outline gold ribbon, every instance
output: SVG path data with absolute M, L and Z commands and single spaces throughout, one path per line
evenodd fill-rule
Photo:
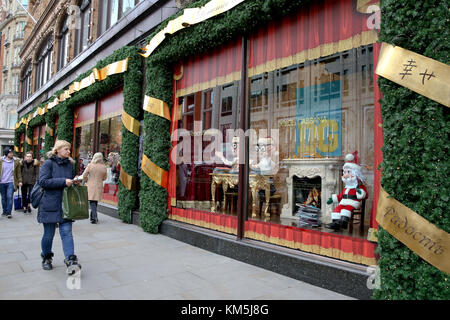
M 32 142 L 31 137 L 30 139 L 27 135 L 26 137 L 26 142 L 28 145 L 32 145 Z
M 130 175 L 125 172 L 122 166 L 120 173 L 120 180 L 125 187 L 126 188 L 129 190 L 136 190 L 137 180 L 137 178 Z
M 126 72 L 128 68 L 128 64 L 129 58 L 126 59 L 112 63 L 99 70 L 94 67 L 90 75 L 86 77 L 79 82 L 75 82 L 70 85 L 69 88 L 62 93 L 51 102 L 46 105 L 42 108 L 38 108 L 34 113 L 29 115 L 28 122 L 23 122 L 25 121 L 24 117 L 20 122 L 16 123 L 15 130 L 23 123 L 27 124 L 31 119 L 39 115 L 42 115 L 60 103 L 70 98 L 73 93 L 81 90 L 88 87 L 93 84 L 97 81 L 101 81 L 107 78 L 108 76 L 120 73 Z
M 416 213 L 393 198 L 389 198 L 389 194 L 381 187 L 379 196 L 376 219 L 379 224 L 393 236 L 404 244 L 423 259 L 443 272 L 450 274 L 450 234 L 438 228 Z
M 169 176 L 168 172 L 159 167 L 155 164 L 144 154 L 142 158 L 141 168 L 144 173 L 152 180 L 159 185 L 164 188 L 167 189 L 168 183 L 168 176 Z
M 385 43 L 383 43 L 381 49 L 376 70 L 376 74 L 388 79 L 409 89 L 450 108 L 450 66 L 432 59 L 402 48 Z
M 202 7 L 198 8 L 188 8 L 184 10 L 182 15 L 170 21 L 165 28 L 158 32 L 142 50 L 145 52 L 141 55 L 148 58 L 153 51 L 162 43 L 166 36 L 173 34 L 191 25 L 196 24 L 228 11 L 245 0 L 211 0 Z
M 123 109 L 122 118 L 122 122 L 126 129 L 134 134 L 139 137 L 139 133 L 140 125 L 139 121 L 134 118 L 126 112 Z
M 143 109 L 148 112 L 159 116 L 171 121 L 170 113 L 169 108 L 167 103 L 163 102 L 163 101 L 146 95 L 144 99 Z

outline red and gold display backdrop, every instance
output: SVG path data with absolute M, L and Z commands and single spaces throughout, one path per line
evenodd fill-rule
M 377 34 L 375 30 L 370 30 L 367 26 L 368 15 L 358 11 L 358 6 L 362 1 L 343 0 L 345 1 L 314 1 L 296 14 L 268 24 L 249 37 L 249 76 L 271 71 L 303 62 L 376 42 Z M 328 233 L 256 220 L 247 220 L 245 224 L 245 237 L 334 258 L 366 265 L 375 265 L 376 261 L 374 251 L 377 245 L 364 239 L 332 233 Z M 185 61 L 174 69 L 174 98 L 196 92 L 232 81 L 240 79 L 241 46 L 239 40 L 224 47 Z M 176 166 L 171 162 L 168 201 L 171 209 L 168 218 L 227 233 L 236 234 L 237 217 L 193 209 L 176 208 Z M 382 139 L 380 105 L 375 101 L 375 144 L 374 169 L 380 164 Z M 174 105 L 172 118 L 172 130 L 176 130 L 176 123 L 179 116 L 179 106 Z M 375 215 L 372 211 L 371 226 L 376 228 Z M 380 173 L 375 169 L 375 183 L 379 182 Z M 374 55 L 375 64 L 378 57 L 378 50 L 375 44 Z M 378 87 L 375 87 L 375 100 L 380 97 Z M 377 199 L 378 193 L 372 198 Z
M 205 54 L 189 58 L 178 66 L 175 74 L 181 77 L 175 84 L 175 91 L 176 97 L 183 96 L 195 92 L 201 91 L 205 89 L 232 82 L 233 81 L 240 80 L 242 65 L 241 39 L 239 39 Z

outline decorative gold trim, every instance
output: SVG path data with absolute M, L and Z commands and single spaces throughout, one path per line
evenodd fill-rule
M 142 160 L 141 167 L 143 172 L 152 180 L 157 184 L 166 189 L 167 189 L 168 183 L 168 171 L 166 171 L 159 167 L 155 164 L 144 154 L 142 158 Z
M 137 182 L 137 178 L 126 173 L 123 169 L 123 166 L 120 171 L 120 180 L 125 187 L 126 188 L 129 190 L 135 191 L 136 189 Z
M 139 137 L 140 125 L 139 121 L 130 115 L 124 110 L 123 109 L 122 118 L 121 116 L 122 122 L 123 124 L 126 129 L 134 134 Z
M 164 118 L 170 121 L 171 121 L 170 113 L 169 109 L 168 104 L 161 100 L 146 95 L 144 99 L 143 108 L 144 110 L 148 112 Z
M 381 49 L 375 73 L 426 97 L 444 105 L 450 108 L 450 66 L 432 59 L 400 47 L 391 45 L 387 43 L 383 43 Z
M 377 210 L 376 220 L 384 229 L 418 255 L 423 259 L 443 272 L 450 274 L 450 234 L 437 227 L 392 197 L 381 187 L 380 189 Z

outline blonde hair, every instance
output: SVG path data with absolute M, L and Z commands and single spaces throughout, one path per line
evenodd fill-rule
M 56 155 L 58 150 L 64 147 L 67 147 L 71 148 L 71 144 L 68 142 L 64 140 L 56 140 L 51 152 L 54 155 Z
M 91 161 L 91 163 L 103 163 L 103 154 L 100 152 L 96 152 L 98 153 L 95 153 Z

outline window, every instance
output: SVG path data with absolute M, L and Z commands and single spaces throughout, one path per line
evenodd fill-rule
M 21 85 L 21 102 L 22 102 L 26 101 L 31 94 L 31 83 L 32 69 L 32 65 L 30 61 L 24 69 L 23 68 L 24 72 L 22 74 L 21 81 L 20 79 Z
M 13 66 L 19 66 L 20 64 L 20 58 L 19 53 L 21 48 L 19 47 L 15 47 L 14 50 Z
M 120 89 L 101 99 L 79 107 L 75 108 L 75 119 L 74 123 L 75 129 L 75 138 L 73 154 L 76 161 L 76 170 L 77 174 L 82 174 L 96 152 L 101 152 L 104 157 L 105 164 L 107 168 L 107 178 L 103 183 L 103 188 L 102 201 L 115 205 L 118 203 L 118 193 L 120 173 L 120 149 L 122 142 L 122 123 L 121 119 L 123 100 L 122 90 Z
M 21 39 L 24 38 L 24 31 L 26 23 L 27 22 L 24 21 L 17 23 L 16 28 L 15 38 L 17 39 Z
M 99 33 L 102 34 L 112 26 L 120 19 L 125 15 L 136 5 L 143 0 L 105 0 L 100 3 L 100 14 Z
M 64 19 L 60 29 L 60 32 L 58 38 L 58 54 L 57 69 L 58 71 L 64 67 L 67 64 L 68 60 L 69 38 L 69 30 L 67 24 L 67 15 Z
M 39 52 L 37 60 L 36 74 L 35 85 L 35 90 L 39 89 L 43 85 L 51 78 L 51 69 L 53 57 L 53 37 L 51 34 L 44 43 Z
M 91 4 L 90 0 L 83 0 L 80 6 L 80 10 L 81 28 L 76 30 L 75 39 L 75 55 L 77 55 L 87 48 L 89 42 L 90 30 L 90 14 Z

